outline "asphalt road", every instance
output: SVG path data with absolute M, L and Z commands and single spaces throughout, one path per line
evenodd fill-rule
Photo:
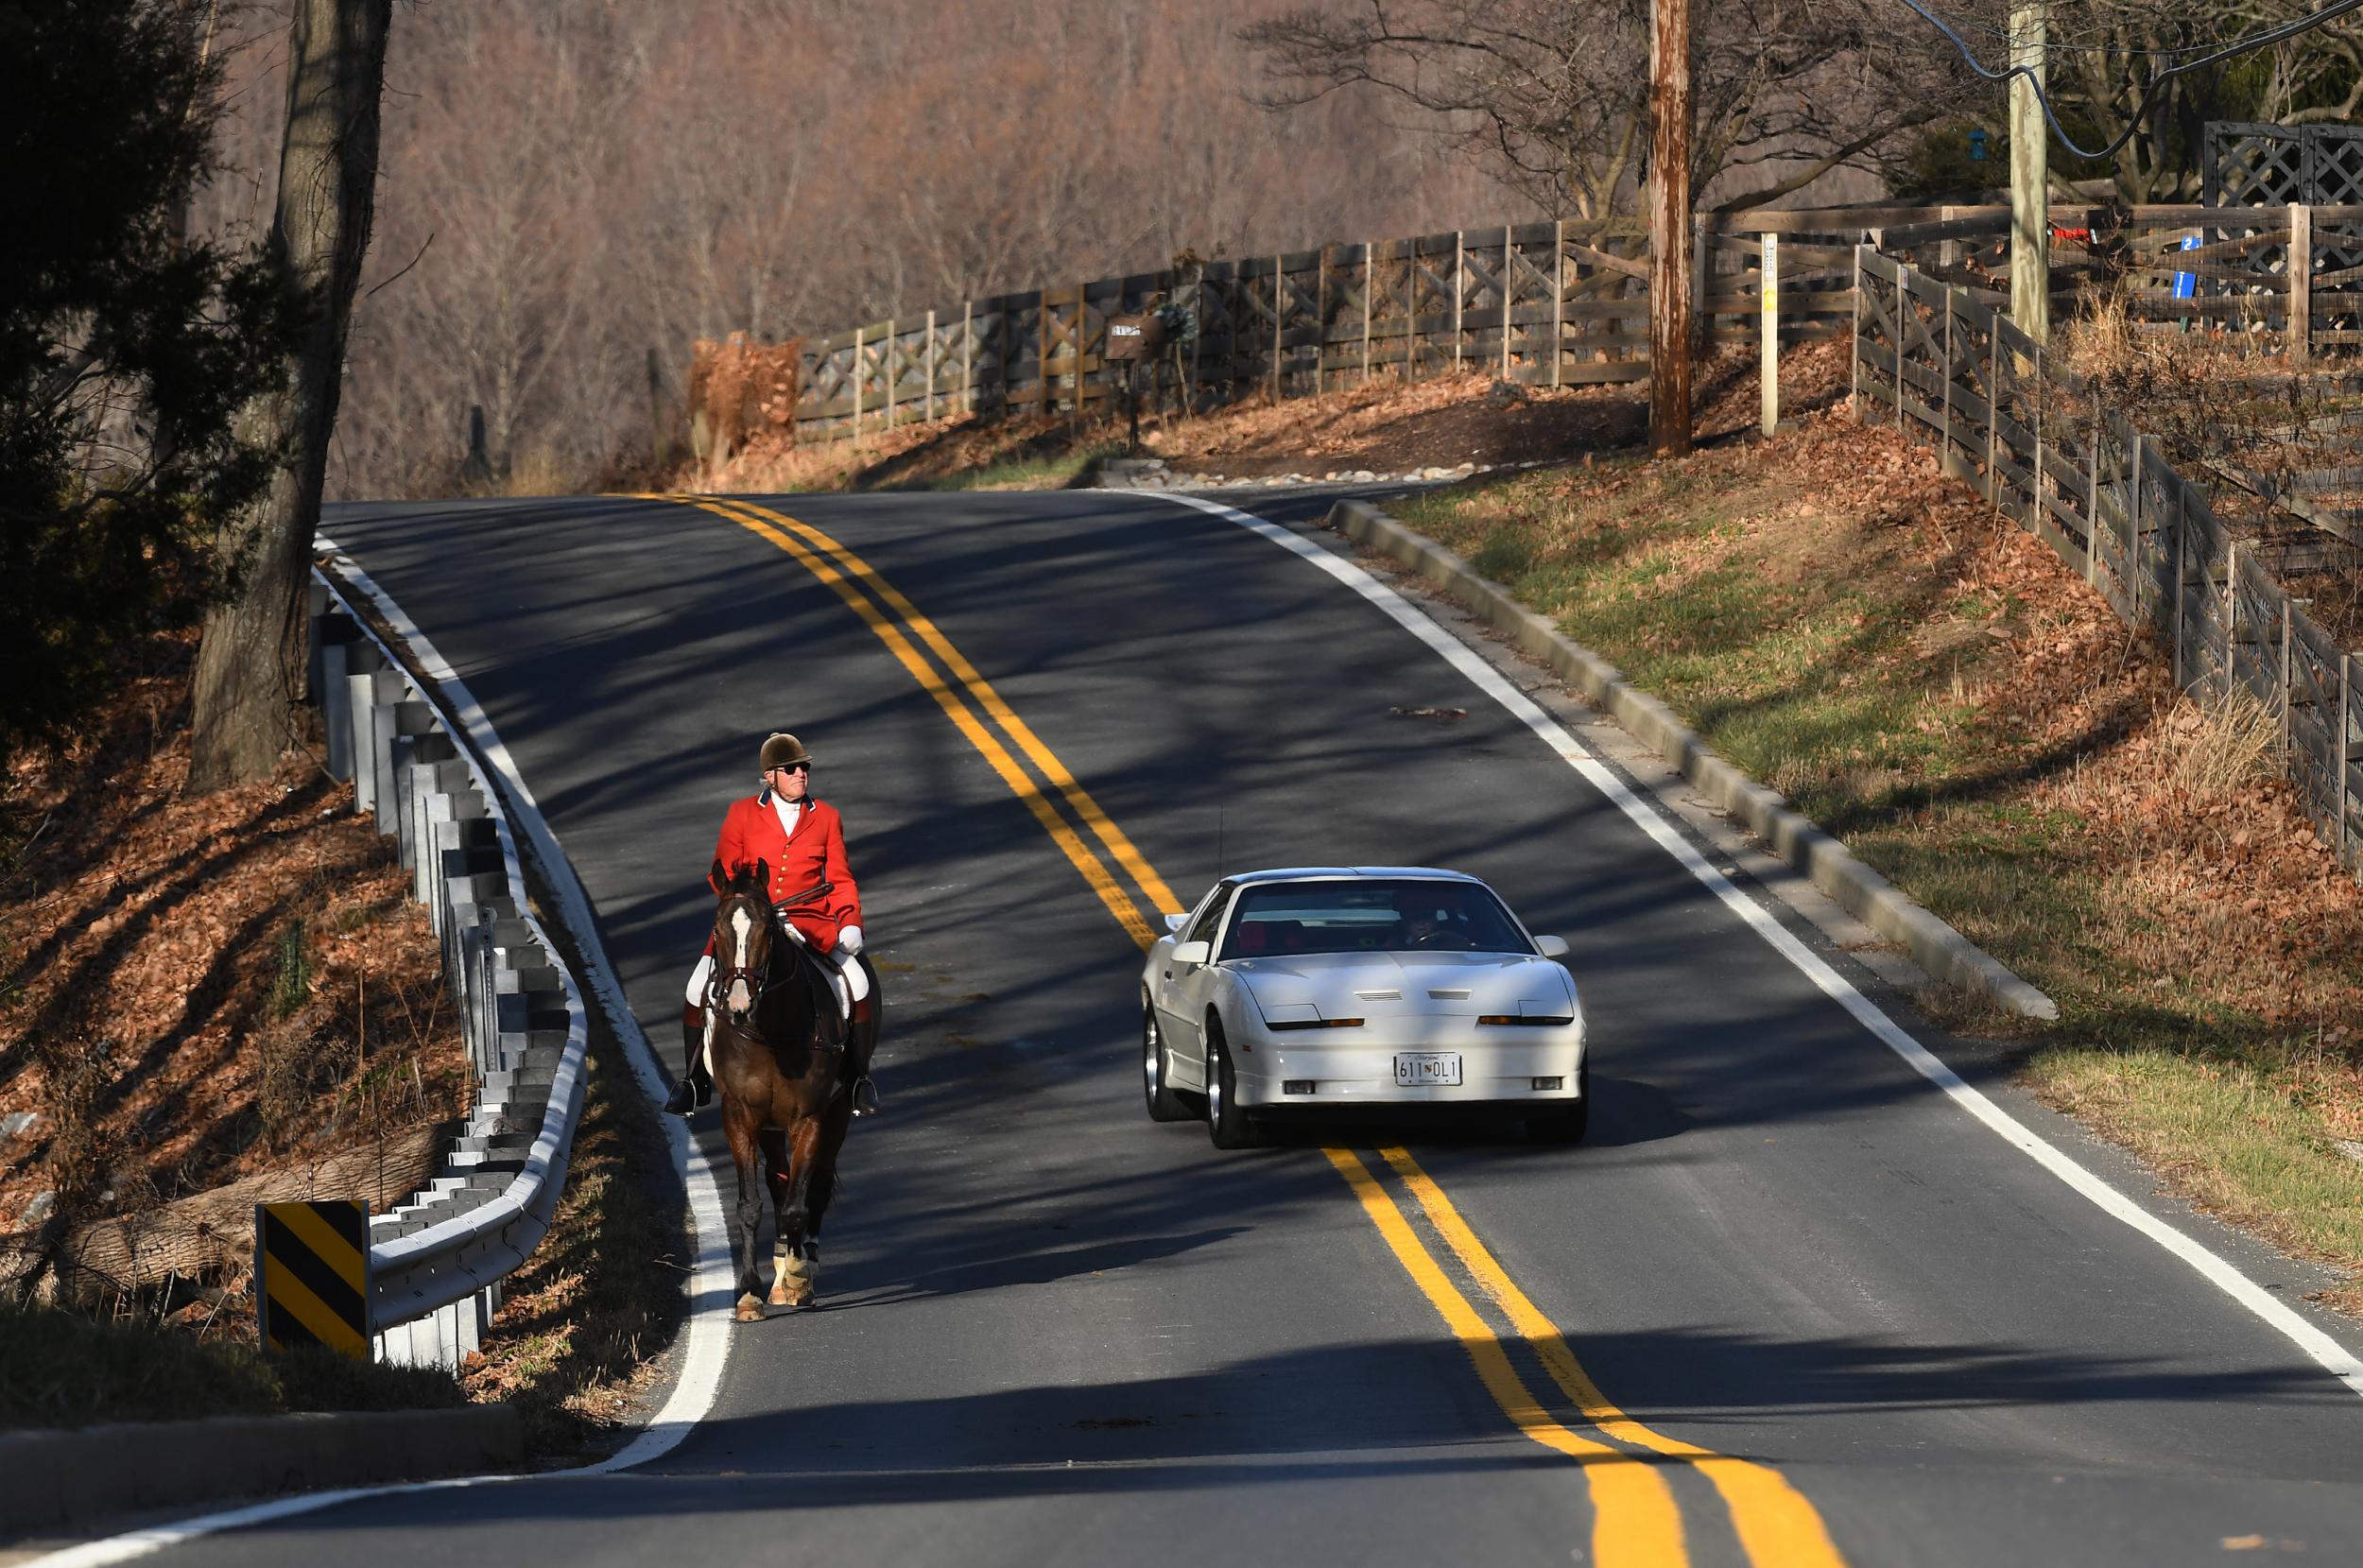
M 175 1562 L 409 1561 L 454 1554 L 580 1565 L 699 1559 L 921 1563 L 1506 1562 L 2190 1563 L 2250 1550 L 2363 1560 L 2363 1402 L 2217 1290 L 1950 1105 L 1468 680 L 1363 600 L 1264 538 L 1167 501 L 1085 493 L 798 498 L 772 505 L 855 550 L 965 656 L 1185 901 L 1227 869 L 1294 863 L 1440 863 L 1484 875 L 1539 929 L 1566 936 L 1595 1039 L 1593 1137 L 1571 1150 L 1480 1132 L 1409 1137 L 1406 1168 L 1430 1177 L 1449 1208 L 1429 1211 L 1373 1128 L 1335 1129 L 1348 1171 L 1313 1139 L 1218 1155 L 1198 1127 L 1146 1120 L 1135 1057 L 1137 946 L 1026 805 L 882 640 L 802 563 L 745 526 L 678 504 L 609 499 L 341 508 L 329 528 L 424 628 L 483 701 L 578 870 L 642 1024 L 669 1061 L 716 827 L 769 728 L 794 729 L 819 758 L 814 791 L 842 809 L 888 1002 L 884 1115 L 854 1129 L 815 1309 L 736 1332 L 719 1405 L 670 1456 L 637 1473 L 364 1501 L 175 1549 Z M 1450 1242 L 1456 1214 L 1546 1327 L 1518 1317 Z M 1549 1327 L 1596 1387 L 1561 1386 Z M 1466 708 L 1457 722 L 1398 717 L 1394 708 Z M 1319 503 L 1289 497 L 1265 515 L 1308 519 Z

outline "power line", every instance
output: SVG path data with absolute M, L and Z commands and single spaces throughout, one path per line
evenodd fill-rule
M 2045 120 L 2065 149 L 2077 157 L 2096 160 L 2111 156 L 2139 131 L 2158 90 L 2174 77 L 2282 42 L 2363 9 L 2363 0 L 2337 0 L 2321 9 L 2161 72 L 2146 85 L 2125 130 L 2100 148 L 2086 150 L 2067 134 L 2032 67 L 2015 64 L 1999 71 L 1987 68 L 1977 58 L 1971 47 L 1951 26 L 1919 0 L 1903 0 L 1904 4 L 1933 25 L 1953 43 L 1972 69 L 1986 80 L 2003 82 L 2020 77 L 2027 78 Z
M 2135 60 L 2171 60 L 2210 47 L 2206 43 L 2156 48 L 2126 47 L 2108 44 L 2052 42 L 2047 38 L 2039 47 L 2047 55 L 2079 55 L 2111 56 Z M 1955 17 L 1951 25 L 1961 31 L 1977 33 L 2009 43 L 2011 36 L 2006 27 L 1991 23 L 1964 17 Z

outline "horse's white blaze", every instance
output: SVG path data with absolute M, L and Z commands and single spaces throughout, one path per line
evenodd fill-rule
M 752 922 L 744 906 L 733 910 L 730 919 L 736 943 L 736 966 L 744 970 L 748 963 L 748 946 Z

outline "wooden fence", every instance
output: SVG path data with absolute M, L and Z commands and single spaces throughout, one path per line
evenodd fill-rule
M 2288 774 L 2317 828 L 2350 871 L 2363 871 L 2363 704 L 2354 658 L 2304 612 L 2260 560 L 2219 523 L 2203 490 L 2179 477 L 2148 441 L 2003 315 L 1961 286 L 1930 278 L 1865 246 L 1857 250 L 1853 389 L 1857 419 L 1886 411 L 1906 436 L 1937 448 L 1940 462 L 2074 564 L 2129 624 L 2150 627 L 2170 647 L 2177 684 L 2199 694 L 2245 690 L 2279 715 Z
M 2324 348 L 2363 344 L 2363 206 L 2211 207 L 2161 205 L 2133 208 L 2052 208 L 2051 286 L 2054 317 L 2072 313 L 2093 287 L 2106 287 L 2125 304 L 2129 318 L 2155 332 L 2212 326 L 2236 334 L 2261 350 L 2303 359 Z M 1953 208 L 1936 221 L 1884 227 L 1865 238 L 1935 281 L 1959 285 L 1983 304 L 2007 305 L 2010 219 L 2007 207 Z M 2304 254 L 2308 265 L 2291 268 L 2290 255 Z
M 802 342 L 794 421 L 799 441 L 838 439 L 959 411 L 1072 411 L 1120 393 L 1122 382 L 1103 359 L 1107 319 L 1171 302 L 1196 312 L 1197 336 L 1159 357 L 1152 395 L 1207 407 L 1258 390 L 1279 397 L 1354 388 L 1383 374 L 1416 380 L 1462 370 L 1539 387 L 1635 381 L 1647 377 L 1647 227 L 1636 220 L 1547 222 L 1368 242 L 1104 280 L 971 302 L 895 318 Z M 1765 234 L 1777 234 L 1778 332 L 1784 341 L 1842 335 L 1852 319 L 1852 250 L 1871 224 L 1931 220 L 1950 209 L 1893 207 L 1701 216 L 1694 302 L 1715 340 L 1753 343 L 1759 337 Z
M 1258 390 L 1281 397 L 1352 388 L 1381 374 L 1417 380 L 1457 369 L 1543 387 L 1647 379 L 1647 236 L 1637 220 L 1516 225 L 1354 244 L 1089 282 L 940 306 L 802 341 L 792 421 L 799 441 L 840 439 L 958 412 L 1078 411 L 1120 392 L 1119 372 L 1103 361 L 1107 319 L 1172 302 L 1196 313 L 1196 338 L 1161 356 L 1149 378 L 1149 396 L 1203 408 Z M 2096 282 L 2121 286 L 2131 317 L 2158 331 L 2213 325 L 2262 349 L 2302 357 L 2329 346 L 2363 344 L 2363 208 L 2055 207 L 2050 212 L 2055 314 L 2068 314 Z M 1780 341 L 1842 334 L 1854 312 L 1853 249 L 1864 241 L 1990 305 L 2006 298 L 2009 216 L 2005 207 L 1867 207 L 1699 216 L 1694 305 L 1712 340 L 1752 343 L 1759 335 L 1766 236 L 1775 237 Z M 2309 256 L 2307 267 L 2287 267 L 2293 249 Z

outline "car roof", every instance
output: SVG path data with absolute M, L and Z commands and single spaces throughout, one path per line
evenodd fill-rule
M 1268 869 L 1235 874 L 1226 879 L 1241 886 L 1279 881 L 1314 880 L 1339 880 L 1364 878 L 1399 880 L 1421 879 L 1484 885 L 1479 878 L 1459 871 L 1425 867 L 1338 867 L 1331 866 Z

